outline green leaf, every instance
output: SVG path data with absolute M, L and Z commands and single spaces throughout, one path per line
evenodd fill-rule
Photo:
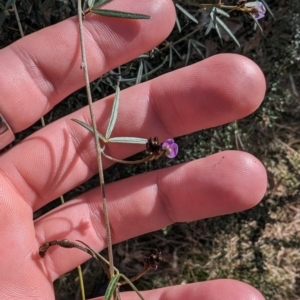
M 173 53 L 172 46 L 170 46 L 169 51 L 169 70 L 171 68 L 173 61 Z
M 254 30 L 255 29 L 258 27 L 262 33 L 263 31 L 263 30 L 257 19 L 255 18 L 254 17 L 251 13 L 250 15 L 253 19 L 255 23 L 256 26 L 254 26 Z
M 198 24 L 198 20 L 193 16 L 185 9 L 177 3 L 174 5 L 183 13 L 191 20 L 197 24 Z
M 144 67 L 143 60 L 140 60 L 139 62 L 139 66 L 138 73 L 136 79 L 136 84 L 137 84 L 141 83 L 143 71 Z
M 188 42 L 188 47 L 185 63 L 185 65 L 186 67 L 190 58 L 191 48 L 192 44 L 190 39 Z
M 228 13 L 221 9 L 217 8 L 215 8 L 217 13 L 224 16 L 228 18 L 230 18 L 230 15 Z
M 84 3 L 83 9 L 86 10 L 87 6 L 90 10 L 95 7 L 100 7 L 112 1 L 113 0 L 85 0 Z
M 205 58 L 202 52 L 199 47 L 199 46 L 205 48 L 205 46 L 199 42 L 193 39 L 189 39 L 188 44 L 188 49 L 186 57 L 185 65 L 187 65 L 189 61 L 191 53 L 192 48 L 194 48 L 199 55 L 204 59 Z
M 108 3 L 112 1 L 113 0 L 99 0 L 97 1 L 93 0 L 95 1 L 93 7 L 99 7 L 103 6 Z
M 0 27 L 1 27 L 6 18 L 6 15 L 4 11 L 1 11 L 0 14 Z
M 144 299 L 143 297 L 135 286 L 130 280 L 130 279 L 125 276 L 124 274 L 120 274 L 120 275 L 131 287 L 137 294 L 140 298 L 141 300 L 145 300 Z
M 181 61 L 182 59 L 182 58 L 181 54 L 177 51 L 175 47 L 171 45 L 172 48 L 175 53 L 179 58 Z
M 205 49 L 206 49 L 205 45 L 204 45 L 198 41 L 193 39 L 191 39 L 192 44 L 195 49 L 202 58 L 205 59 L 205 57 L 200 48 L 201 47 Z
M 216 20 L 223 28 L 233 40 L 237 45 L 239 48 L 240 46 L 240 44 L 232 32 L 222 20 L 218 17 L 216 17 Z
M 87 0 L 88 7 L 90 8 L 94 6 L 95 0 Z
M 93 133 L 94 133 L 93 127 L 85 123 L 84 122 L 77 119 L 70 119 L 73 121 L 84 127 L 84 128 Z M 97 131 L 97 135 L 99 139 L 100 138 L 105 144 L 107 141 L 103 135 Z
M 222 45 L 223 43 L 222 37 L 221 35 L 217 21 L 217 17 L 216 10 L 217 9 L 213 8 L 210 13 L 210 16 L 214 25 L 216 31 L 220 39 L 221 43 Z
M 121 143 L 136 144 L 140 144 L 145 145 L 148 141 L 148 140 L 144 138 L 130 137 L 116 137 L 109 139 L 108 142 L 113 143 Z
M 178 59 L 182 60 L 182 58 L 180 54 L 172 44 L 170 45 L 169 58 L 169 68 L 171 68 L 173 61 L 173 52 L 175 52 L 175 54 L 180 58 Z
M 106 133 L 105 137 L 107 141 L 109 139 L 113 130 L 117 119 L 119 103 L 120 95 L 120 90 L 119 86 L 117 86 L 114 100 L 111 114 L 109 122 Z
M 210 21 L 207 28 L 205 32 L 205 35 L 209 34 L 209 32 L 210 32 L 213 27 L 214 29 L 214 24 L 212 20 L 210 20 Z
M 126 12 L 120 11 L 111 10 L 99 9 L 93 9 L 92 7 L 91 12 L 104 16 L 120 18 L 131 19 L 149 19 L 152 18 L 148 15 L 133 13 Z
M 148 73 L 145 74 L 141 76 L 142 79 L 154 73 L 161 68 L 162 68 L 162 67 L 166 62 L 168 60 L 168 56 L 166 56 L 163 62 L 162 63 L 162 64 L 148 72 Z M 120 79 L 120 82 L 135 82 L 136 80 L 136 78 L 131 78 L 127 79 L 123 78 L 124 79 Z
M 118 274 L 114 275 L 114 276 L 109 283 L 109 284 L 106 291 L 104 298 L 104 300 L 109 300 L 111 299 L 116 288 L 119 281 L 121 275 L 119 274 Z
M 6 10 L 7 9 L 13 5 L 14 3 L 15 5 L 16 0 L 8 0 L 5 5 Z
M 145 77 L 144 77 L 146 81 L 149 79 L 148 76 L 148 66 L 149 66 L 151 70 L 152 68 L 151 64 L 146 60 L 143 60 L 143 68 L 146 75 Z M 142 78 L 141 79 L 142 81 Z
M 179 19 L 176 14 L 176 25 L 178 29 L 179 33 L 180 33 L 182 29 L 180 23 Z

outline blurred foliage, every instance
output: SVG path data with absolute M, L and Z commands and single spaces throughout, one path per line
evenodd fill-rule
M 106 171 L 107 183 L 134 175 L 206 156 L 227 149 L 238 149 L 248 151 L 262 160 L 267 169 L 269 180 L 269 187 L 263 201 L 253 209 L 242 213 L 189 223 L 173 225 L 166 229 L 127 241 L 115 246 L 116 263 L 121 271 L 129 276 L 134 275 L 142 268 L 143 255 L 158 247 L 162 249 L 165 261 L 159 270 L 148 274 L 139 280 L 137 287 L 142 290 L 168 285 L 225 277 L 239 279 L 254 285 L 270 300 L 295 300 L 300 298 L 300 256 L 299 252 L 300 182 L 300 140 L 299 136 L 300 128 L 299 80 L 300 68 L 300 2 L 296 0 L 265 1 L 269 6 L 276 20 L 268 13 L 260 22 L 264 32 L 254 28 L 255 23 L 246 16 L 238 12 L 231 12 L 229 17 L 218 15 L 239 42 L 240 48 L 236 44 L 229 33 L 220 28 L 221 41 L 217 31 L 210 27 L 210 13 L 182 2 L 177 7 L 177 23 L 168 39 L 155 49 L 131 62 L 104 75 L 93 83 L 93 97 L 102 98 L 113 92 L 116 81 L 116 74 L 122 74 L 121 88 L 124 88 L 196 62 L 217 53 L 236 53 L 244 55 L 252 59 L 262 68 L 267 80 L 267 94 L 261 107 L 252 115 L 242 120 L 226 125 L 177 138 L 181 151 L 176 161 L 163 160 L 141 165 L 127 167 L 116 165 Z M 26 35 L 61 21 L 76 14 L 76 1 L 26 1 L 15 1 L 24 31 Z M 7 1 L 0 0 L 0 49 L 20 38 L 17 23 L 12 9 L 5 6 Z M 107 283 L 103 273 L 93 261 L 89 261 L 83 265 L 87 296 L 92 297 L 100 293 Z M 85 89 L 71 95 L 44 117 L 48 123 L 86 105 Z M 76 270 L 63 276 L 55 282 L 57 299 L 79 299 Z M 68 200 L 98 185 L 96 177 L 64 196 Z M 17 139 L 23 139 L 41 126 L 37 122 L 32 128 L 18 134 Z M 56 200 L 35 214 L 35 218 L 58 205 L 60 201 Z M 226 1 L 229 6 L 236 1 Z

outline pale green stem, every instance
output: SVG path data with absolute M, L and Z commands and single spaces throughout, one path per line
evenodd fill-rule
M 100 143 L 97 134 L 97 128 L 96 121 L 93 109 L 92 100 L 88 70 L 86 55 L 84 41 L 83 24 L 82 11 L 82 7 L 81 0 L 78 0 L 78 9 L 79 29 L 81 50 L 82 60 L 82 66 L 84 73 L 86 88 L 88 103 L 90 109 L 90 113 L 94 135 L 95 144 L 96 148 L 98 169 L 100 183 L 100 187 L 102 199 L 103 209 L 104 216 L 107 236 L 107 242 L 109 263 L 110 279 L 114 276 L 113 254 L 112 249 L 112 243 L 110 227 L 107 204 L 105 193 L 104 184 L 104 177 L 102 163 Z

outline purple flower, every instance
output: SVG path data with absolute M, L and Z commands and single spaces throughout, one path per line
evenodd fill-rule
M 263 18 L 265 15 L 266 9 L 264 5 L 260 1 L 257 1 L 253 2 L 249 2 L 244 5 L 252 10 L 250 12 L 256 20 Z
M 162 145 L 162 150 L 163 148 L 166 152 L 166 156 L 169 158 L 175 158 L 178 153 L 178 146 L 174 141 L 173 139 L 167 139 Z

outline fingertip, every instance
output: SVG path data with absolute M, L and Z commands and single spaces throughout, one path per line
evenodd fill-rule
M 236 59 L 231 60 L 237 65 L 235 67 L 238 71 L 239 67 L 241 76 L 240 81 L 238 86 L 240 89 L 240 93 L 245 93 L 245 104 L 248 105 L 248 113 L 254 112 L 261 104 L 264 98 L 266 90 L 266 82 L 265 77 L 260 67 L 252 60 L 244 56 L 240 55 L 236 55 Z M 229 57 L 233 56 L 232 54 L 228 54 Z M 246 94 L 244 91 L 246 88 Z
M 136 20 L 119 18 L 102 18 L 97 15 L 91 15 L 92 26 L 97 26 L 95 29 L 102 33 L 103 28 L 109 28 L 109 30 L 104 33 L 108 34 L 106 40 L 110 41 L 110 44 L 107 44 L 107 52 L 114 51 L 116 47 L 119 52 L 122 51 L 124 56 L 131 54 L 134 58 L 141 53 L 150 50 L 160 43 L 165 40 L 172 30 L 174 26 L 176 16 L 174 4 L 172 1 L 168 0 L 139 1 L 130 0 L 122 3 L 122 7 L 120 7 L 120 3 L 113 1 L 105 5 L 105 9 L 110 9 L 120 11 L 149 15 L 150 19 L 134 19 Z M 131 51 L 124 51 L 125 47 L 130 43 L 137 46 L 129 50 Z M 112 36 L 110 35 L 114 35 L 118 38 L 112 38 L 115 44 L 111 44 Z M 130 53 L 136 51 L 137 55 L 133 55 Z M 103 40 L 103 35 L 98 38 Z
M 239 189 L 241 193 L 241 205 L 243 206 L 241 210 L 249 209 L 257 205 L 263 198 L 265 194 L 267 187 L 268 180 L 267 179 L 267 174 L 266 170 L 264 166 L 256 157 L 251 154 L 246 152 L 233 151 L 240 154 L 237 164 L 244 166 L 240 168 L 239 176 L 241 180 L 242 184 Z
M 266 170 L 259 160 L 252 155 L 248 153 L 240 151 L 226 151 L 214 154 L 208 157 L 187 163 L 185 169 L 178 167 L 176 173 L 173 171 L 171 175 L 165 178 L 169 181 L 164 186 L 171 186 L 175 182 L 182 185 L 181 190 L 175 189 L 170 189 L 163 194 L 168 194 L 171 199 L 186 199 L 184 202 L 175 200 L 173 202 L 172 219 L 175 221 L 189 221 L 223 215 L 229 214 L 242 211 L 249 209 L 259 203 L 263 197 L 267 187 L 267 179 Z
M 164 1 L 158 1 L 152 2 L 154 1 L 148 1 L 146 2 L 148 6 L 150 11 L 152 11 L 152 15 L 154 15 L 157 20 L 163 24 L 167 24 L 169 33 L 171 32 L 173 28 L 175 23 L 176 15 L 175 6 L 173 1 L 166 0 Z M 167 23 L 166 21 L 166 17 L 168 21 Z M 136 3 L 135 0 L 134 3 Z
M 218 153 L 209 157 L 205 163 L 205 167 L 210 167 L 210 175 L 207 170 L 208 178 L 207 185 L 210 189 L 209 205 L 207 206 L 212 210 L 210 216 L 222 215 L 246 210 L 251 208 L 258 204 L 262 199 L 266 191 L 267 185 L 267 176 L 265 167 L 263 165 L 256 157 L 249 153 L 241 151 L 233 151 L 232 150 Z M 209 163 L 211 160 L 211 166 Z
M 254 287 L 246 283 L 233 279 L 217 279 L 201 283 L 206 289 L 203 293 L 207 296 L 203 299 L 211 300 L 218 299 L 222 295 L 221 299 L 244 300 L 265 300 L 264 296 Z
M 163 125 L 170 134 L 174 136 L 182 135 L 203 129 L 217 126 L 238 120 L 243 118 L 255 111 L 261 103 L 264 97 L 266 87 L 266 83 L 262 72 L 256 64 L 247 58 L 240 55 L 232 54 L 219 54 L 206 59 L 200 62 L 164 75 L 151 81 L 151 105 L 155 113 L 159 112 L 159 121 L 163 120 Z M 182 126 L 177 126 L 179 122 Z M 146 87 L 147 83 L 143 85 Z
M 228 279 L 218 279 L 204 282 L 180 285 L 169 287 L 143 292 L 142 293 L 145 298 L 149 300 L 165 300 L 182 299 L 197 300 L 195 299 L 212 300 L 226 299 L 235 300 L 263 300 L 265 299 L 261 293 L 256 289 L 248 284 L 236 280 Z M 122 294 L 122 299 L 126 300 L 129 299 L 134 300 L 139 299 L 137 295 L 133 292 L 126 292 Z M 96 299 L 102 299 L 101 297 Z
M 215 70 L 215 74 L 214 74 L 216 82 L 221 86 L 220 91 L 223 91 L 222 97 L 227 92 L 230 102 L 223 102 L 230 105 L 235 110 L 239 109 L 240 113 L 240 118 L 244 117 L 254 112 L 260 105 L 263 101 L 266 89 L 266 81 L 263 72 L 256 63 L 244 56 L 235 54 L 218 54 L 207 59 L 207 63 L 209 63 L 211 70 Z M 227 110 L 229 107 L 227 104 Z

